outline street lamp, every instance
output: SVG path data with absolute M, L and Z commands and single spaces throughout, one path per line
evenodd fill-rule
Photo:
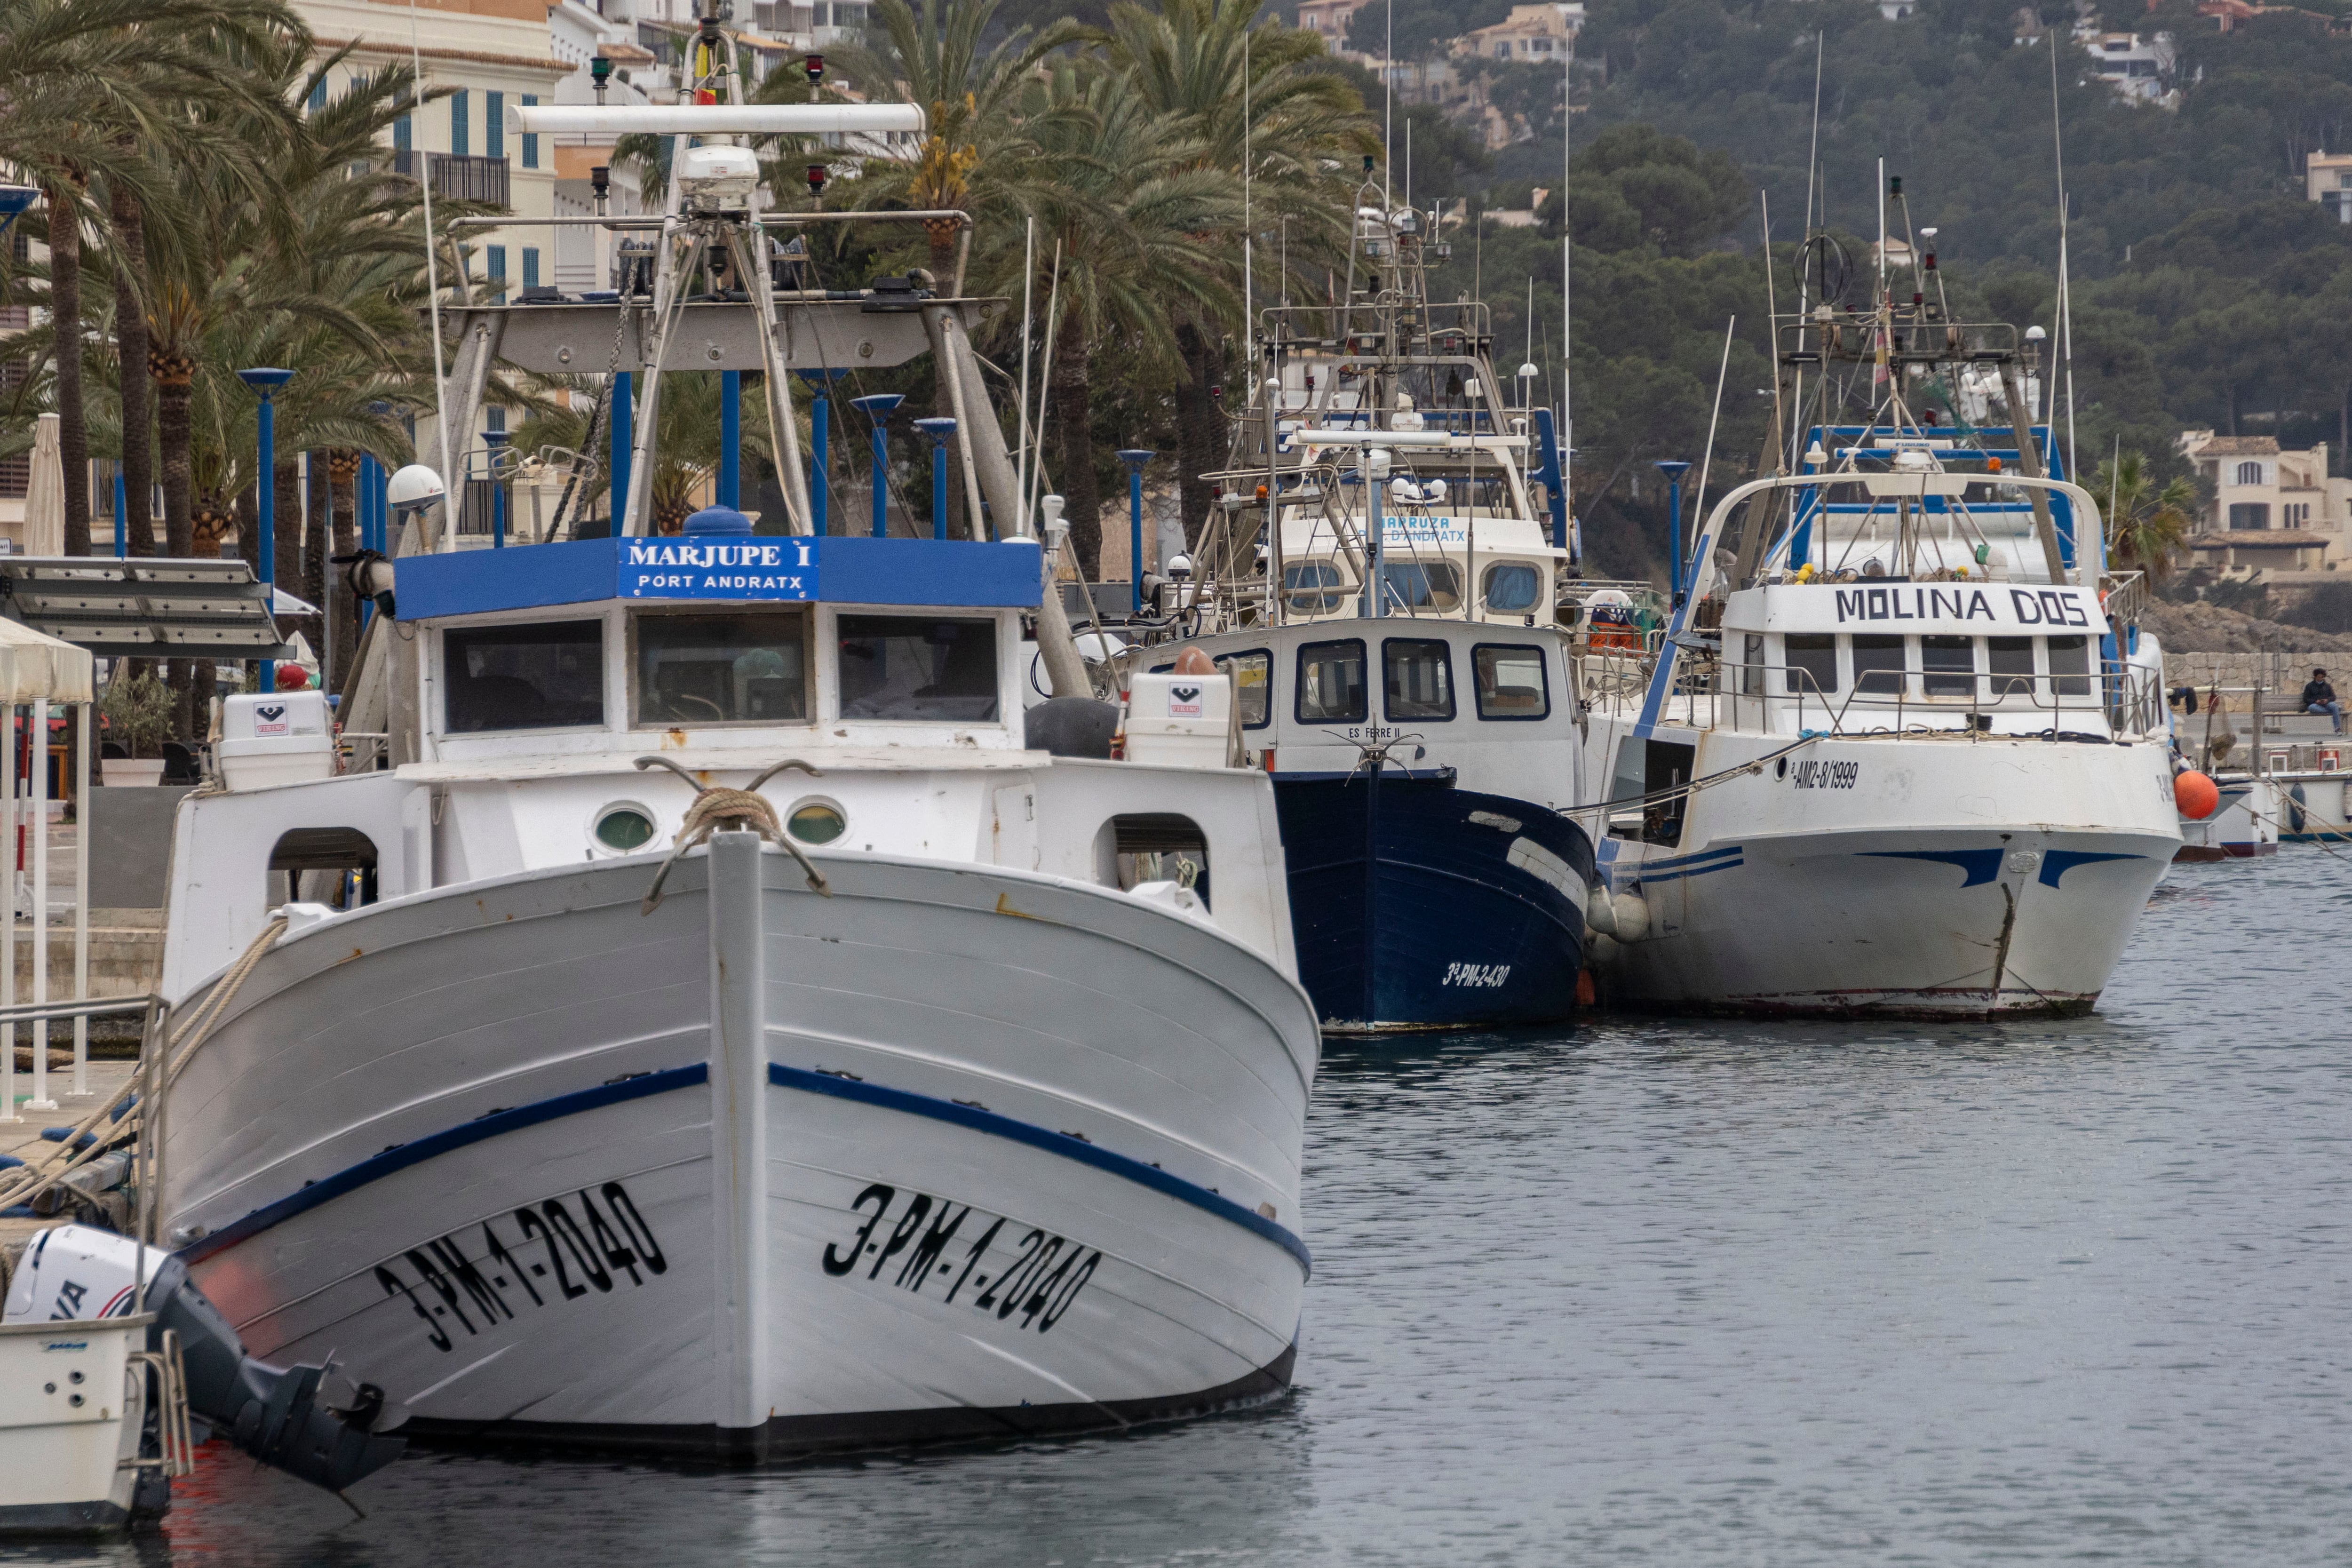
M 851 405 L 867 417 L 871 431 L 872 460 L 872 537 L 879 539 L 887 537 L 887 420 L 904 400 L 902 395 L 880 394 L 854 398 Z
M 259 473 L 257 483 L 257 574 L 265 588 L 263 603 L 274 616 L 275 582 L 274 557 L 274 392 L 291 381 L 294 372 L 284 368 L 257 367 L 240 370 L 236 374 L 260 399 L 257 411 Z M 275 660 L 259 660 L 257 689 L 266 693 L 274 689 Z
M 505 542 L 506 505 L 505 480 L 500 472 L 500 456 L 509 439 L 509 433 L 503 429 L 495 428 L 484 430 L 484 441 L 488 449 L 486 465 L 490 494 L 492 544 L 493 549 L 503 549 Z
M 1680 480 L 1691 465 L 1682 460 L 1660 460 L 1654 465 L 1667 478 L 1670 488 L 1670 588 L 1672 605 L 1679 605 L 1683 598 L 1684 573 L 1680 494 Z
M 1158 454 L 1149 449 L 1119 449 L 1116 455 L 1129 468 L 1130 515 L 1130 541 L 1131 613 L 1137 615 L 1141 613 L 1142 543 L 1141 476 L 1144 466 Z
M 915 428 L 930 439 L 933 445 L 932 483 L 932 516 L 934 539 L 943 541 L 947 539 L 947 498 L 948 494 L 946 445 L 956 430 L 956 420 L 947 416 L 933 416 L 916 420 Z
M 830 497 L 829 454 L 832 420 L 831 382 L 847 374 L 845 370 L 820 369 L 799 371 L 802 377 L 812 384 L 814 393 L 811 408 L 812 436 L 810 499 L 811 532 L 819 538 L 828 533 Z

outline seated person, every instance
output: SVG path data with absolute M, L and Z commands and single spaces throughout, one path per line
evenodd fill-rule
M 2345 734 L 2345 723 L 2342 707 L 2323 668 L 2314 668 L 2313 678 L 2303 689 L 2301 702 L 2303 710 L 2308 713 L 2325 713 L 2332 719 L 2335 734 Z

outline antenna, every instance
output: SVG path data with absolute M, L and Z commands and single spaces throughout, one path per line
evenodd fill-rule
M 1394 0 L 1387 0 L 1387 8 L 1382 75 L 1384 89 L 1384 120 L 1382 162 L 1382 206 L 1384 214 L 1391 208 L 1390 177 L 1393 156 L 1393 110 L 1394 106 L 1393 56 L 1393 18 Z
M 1561 187 L 1562 227 L 1563 349 L 1561 390 L 1560 478 L 1564 492 L 1569 487 L 1574 445 L 1572 402 L 1572 250 L 1570 211 L 1570 147 L 1571 141 L 1573 39 L 1563 59 L 1562 136 L 1563 145 L 1563 171 Z
M 1250 31 L 1245 26 L 1244 33 L 1244 60 L 1243 87 L 1244 129 L 1244 145 L 1243 165 L 1244 205 L 1244 334 L 1245 349 L 1255 320 L 1254 299 L 1254 232 L 1252 220 L 1251 132 Z
M 416 0 L 409 0 L 412 42 L 411 122 L 416 133 L 412 135 L 422 199 L 428 281 L 428 304 L 436 382 L 436 428 L 441 475 L 445 490 L 451 460 L 451 440 L 447 426 L 443 338 L 441 333 L 436 252 L 433 231 L 428 153 L 421 146 L 423 86 Z M 445 520 L 445 531 L 454 545 L 454 520 Z M 270 483 L 270 476 L 261 476 L 259 483 Z
M 1019 457 L 1016 476 L 1016 495 L 1024 503 L 1024 522 L 1026 519 L 1031 433 L 1028 401 L 1031 380 L 1031 361 L 1034 334 L 1034 286 L 1035 219 L 1033 214 L 1027 219 L 1024 246 L 1024 310 L 1019 426 Z
M 2044 32 L 2051 44 L 2051 73 L 2053 98 L 2053 154 L 2060 216 L 2059 295 L 2058 308 L 2059 353 L 2063 357 L 2066 395 L 2068 437 L 2067 465 L 2070 479 L 2076 473 L 2074 416 L 2075 402 L 2072 380 L 2070 262 L 2068 241 L 2068 197 L 2063 175 L 2063 136 L 2057 61 L 2059 40 L 2053 30 Z M 2049 397 L 2054 411 L 2057 377 L 2053 376 Z

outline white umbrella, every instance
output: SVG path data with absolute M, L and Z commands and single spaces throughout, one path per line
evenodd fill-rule
M 53 412 L 37 416 L 22 539 L 25 553 L 38 556 L 64 555 L 65 522 L 64 475 L 60 452 L 60 416 Z

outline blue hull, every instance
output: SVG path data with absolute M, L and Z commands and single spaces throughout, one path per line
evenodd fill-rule
M 1560 1019 L 1573 1011 L 1583 957 L 1582 907 L 1559 881 L 1590 887 L 1594 860 L 1590 839 L 1572 821 L 1539 805 L 1456 788 L 1450 770 L 1430 773 L 1276 774 L 1274 780 L 1301 978 L 1328 1028 L 1344 1031 L 1531 1024 Z

